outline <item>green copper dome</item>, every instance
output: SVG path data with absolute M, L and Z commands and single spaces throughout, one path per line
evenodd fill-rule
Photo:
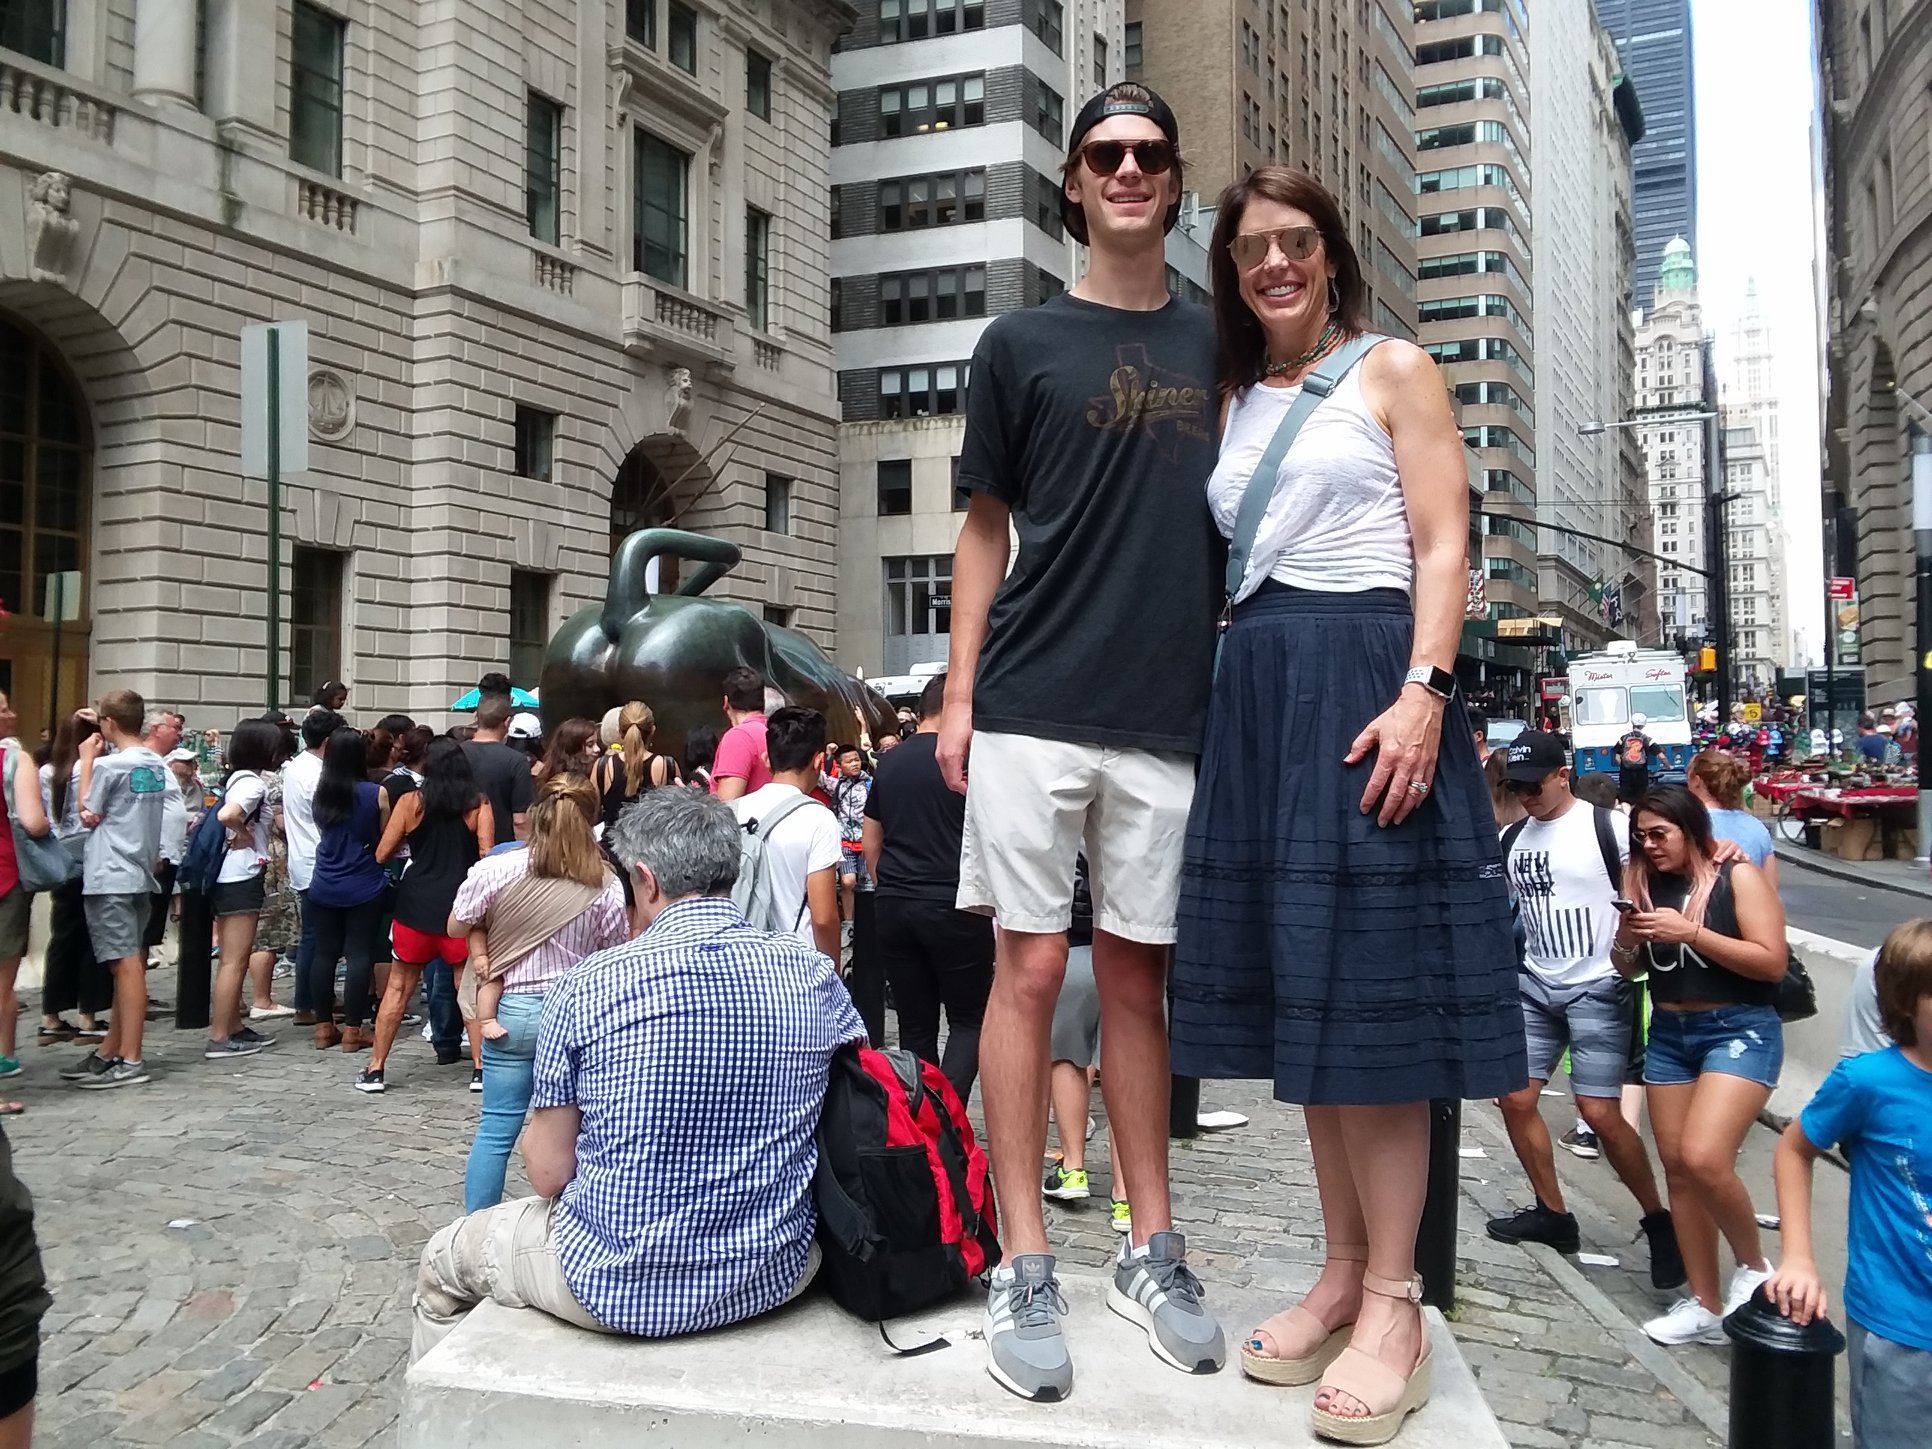
M 1656 285 L 1658 292 L 1690 292 L 1695 290 L 1695 269 L 1689 244 L 1682 236 L 1676 236 L 1665 246 Z

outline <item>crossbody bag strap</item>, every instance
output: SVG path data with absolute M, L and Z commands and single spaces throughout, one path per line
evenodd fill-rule
M 1300 394 L 1278 426 L 1243 491 L 1230 544 L 1225 587 L 1224 627 L 1244 583 L 1257 535 L 1272 497 L 1281 462 L 1307 419 L 1364 356 L 1387 337 L 1364 332 L 1336 348 L 1302 380 Z

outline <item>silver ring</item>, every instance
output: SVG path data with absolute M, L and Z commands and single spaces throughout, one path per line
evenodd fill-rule
M 1423 782 L 1411 782 L 1407 787 L 1410 792 L 1420 795 L 1426 795 L 1430 790 L 1430 785 Z

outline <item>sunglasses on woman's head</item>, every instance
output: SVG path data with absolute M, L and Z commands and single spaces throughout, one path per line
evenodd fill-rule
M 1088 168 L 1098 175 L 1113 175 L 1118 171 L 1130 150 L 1140 173 L 1157 176 L 1168 171 L 1175 162 L 1174 147 L 1164 139 L 1147 139 L 1131 142 L 1112 140 L 1088 141 L 1078 148 L 1078 153 Z
M 1239 268 L 1246 270 L 1259 266 L 1267 259 L 1272 245 L 1279 247 L 1284 257 L 1291 260 L 1303 260 L 1312 256 L 1321 244 L 1321 233 L 1317 227 L 1304 225 L 1244 233 L 1235 236 L 1229 244 L 1229 250 Z

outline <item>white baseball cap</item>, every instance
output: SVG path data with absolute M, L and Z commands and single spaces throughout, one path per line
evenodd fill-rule
M 509 722 L 505 736 L 510 739 L 539 739 L 542 735 L 542 726 L 538 716 L 528 712 L 522 712 L 513 716 Z

